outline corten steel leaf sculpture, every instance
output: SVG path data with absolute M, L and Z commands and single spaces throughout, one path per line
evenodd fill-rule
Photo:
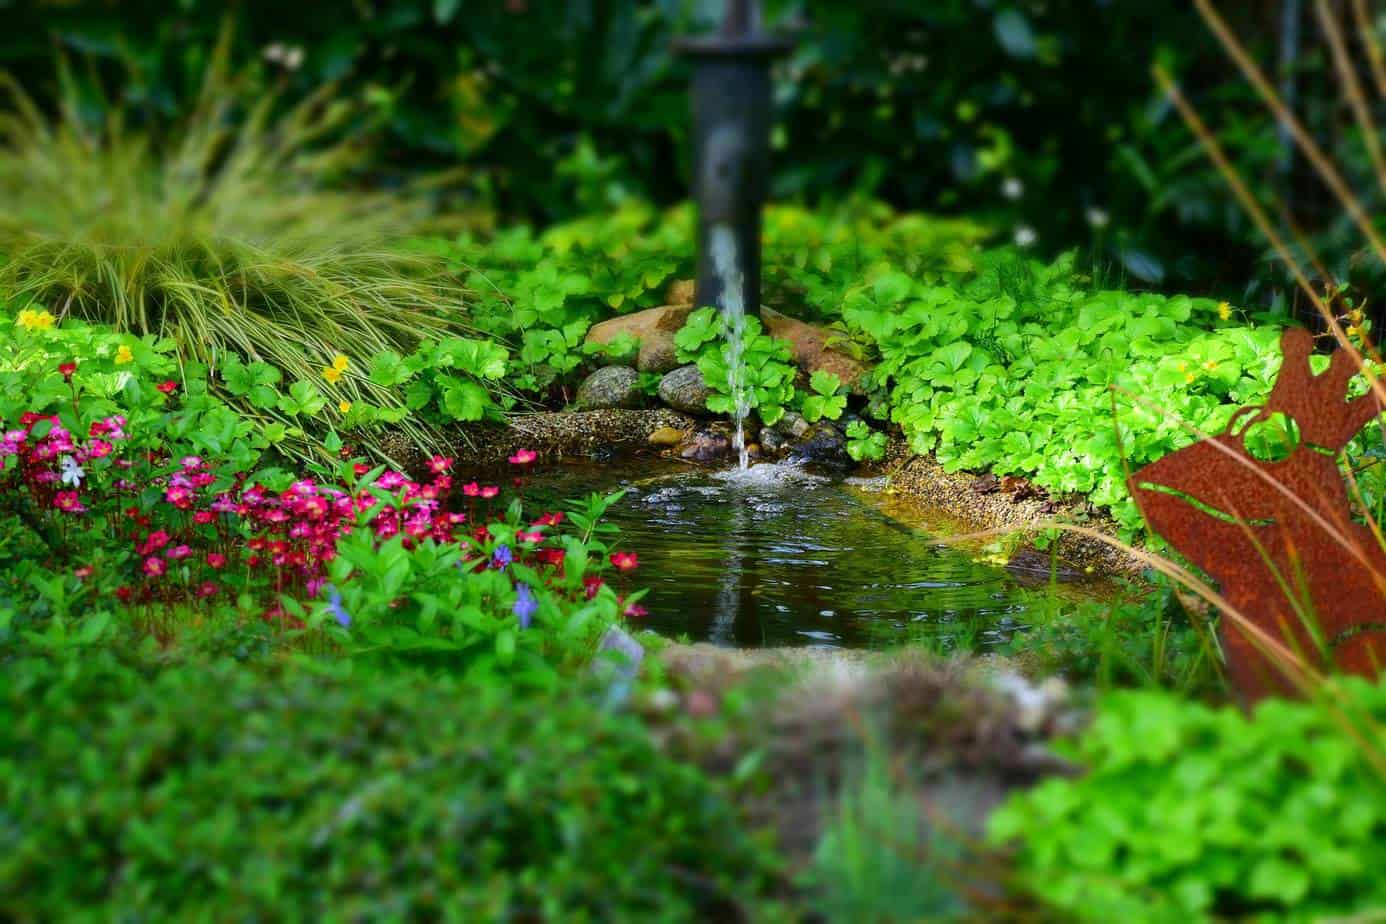
M 1326 371 L 1316 376 L 1309 367 L 1314 338 L 1302 329 L 1288 329 L 1282 337 L 1283 365 L 1264 408 L 1240 408 L 1224 433 L 1193 444 L 1135 472 L 1129 485 L 1149 525 L 1220 584 L 1224 600 L 1268 635 L 1318 669 L 1333 664 L 1347 672 L 1372 676 L 1386 666 L 1386 552 L 1370 530 L 1354 519 L 1337 456 L 1354 435 L 1383 411 L 1375 393 L 1349 400 L 1347 386 L 1359 367 L 1347 350 L 1336 350 Z M 1224 618 L 1221 637 L 1233 686 L 1250 703 L 1267 695 L 1292 692 L 1291 685 L 1264 648 L 1233 620 Z M 1247 451 L 1244 438 L 1251 427 L 1279 412 L 1297 424 L 1299 441 L 1287 457 L 1262 462 Z

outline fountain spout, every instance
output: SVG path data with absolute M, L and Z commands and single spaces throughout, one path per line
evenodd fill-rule
M 773 58 L 791 48 L 788 42 L 760 31 L 760 12 L 757 0 L 728 0 L 722 31 L 713 35 L 678 39 L 675 48 L 690 58 L 693 70 L 691 100 L 694 152 L 693 193 L 699 211 L 696 305 L 714 306 L 726 313 L 728 296 L 752 313 L 759 312 L 761 285 L 761 214 L 768 192 L 770 130 L 772 121 L 770 65 Z M 721 235 L 731 234 L 741 292 L 726 293 L 731 278 L 721 272 L 712 254 L 713 228 Z

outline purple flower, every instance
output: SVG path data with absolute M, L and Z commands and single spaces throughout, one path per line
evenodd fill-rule
M 341 626 L 345 628 L 350 626 L 352 616 L 343 608 L 340 592 L 334 587 L 329 584 L 329 597 L 327 605 L 328 611 Z
M 516 586 L 517 598 L 512 608 L 513 614 L 517 619 L 521 628 L 526 629 L 530 626 L 532 617 L 538 609 L 538 605 L 528 585 L 521 583 Z
M 493 553 L 493 563 L 500 568 L 504 568 L 512 562 L 513 558 L 511 549 L 506 544 L 501 544 L 496 547 Z

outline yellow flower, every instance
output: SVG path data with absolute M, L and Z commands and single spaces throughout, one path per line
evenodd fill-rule
M 339 402 L 338 409 L 341 414 L 346 414 L 352 409 L 352 402 L 344 400 Z
M 1209 360 L 1203 363 L 1203 368 L 1209 371 L 1214 371 L 1217 367 L 1217 362 L 1213 360 Z
M 1361 329 L 1355 325 L 1346 327 L 1346 333 L 1348 337 L 1352 337 L 1354 338 L 1360 335 Z
M 1196 376 L 1192 373 L 1188 373 L 1185 378 L 1187 383 L 1192 383 L 1196 380 Z
M 43 330 L 50 329 L 55 323 L 55 317 L 46 310 L 25 309 L 20 311 L 16 321 L 18 325 L 28 330 Z
M 1232 312 L 1230 304 L 1226 301 L 1222 301 L 1218 304 L 1217 309 L 1218 315 L 1220 319 L 1225 321 L 1230 319 Z
M 340 353 L 335 355 L 332 361 L 332 368 L 340 372 L 344 372 L 348 370 L 350 364 L 349 359 L 346 355 Z
M 118 347 L 114 361 L 117 364 L 123 364 L 132 362 L 134 358 L 133 354 L 128 345 L 122 344 Z
M 1188 362 L 1180 361 L 1177 366 L 1177 371 L 1182 372 L 1186 372 L 1188 369 Z
M 324 368 L 322 375 L 325 380 L 331 384 L 335 384 L 339 382 L 343 375 L 342 371 L 333 366 L 329 366 Z

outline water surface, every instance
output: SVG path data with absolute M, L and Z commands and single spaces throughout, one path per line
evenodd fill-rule
M 1052 604 L 1051 587 L 1027 588 L 1003 568 L 975 560 L 968 552 L 931 542 L 935 535 L 883 514 L 863 489 L 778 466 L 761 465 L 744 472 L 675 468 L 661 462 L 633 462 L 616 467 L 566 466 L 538 471 L 525 491 L 529 501 L 547 505 L 591 491 L 626 491 L 607 518 L 622 528 L 621 548 L 637 551 L 641 567 L 628 579 L 631 587 L 648 587 L 646 625 L 666 635 L 741 647 L 800 645 L 875 647 L 931 635 L 942 647 L 981 650 L 998 645 Z

